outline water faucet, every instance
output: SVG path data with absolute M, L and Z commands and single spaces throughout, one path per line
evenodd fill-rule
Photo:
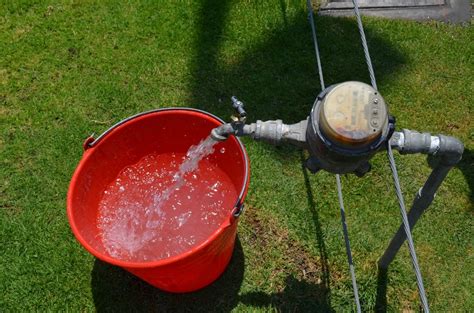
M 229 135 L 242 136 L 248 136 L 255 140 L 261 140 L 276 145 L 282 142 L 288 142 L 301 147 L 306 147 L 306 143 L 305 136 L 307 121 L 305 120 L 293 125 L 286 125 L 280 120 L 265 121 L 257 120 L 257 123 L 246 124 L 246 118 L 247 114 L 244 108 L 244 103 L 234 96 L 230 99 L 232 100 L 232 105 L 236 112 L 231 117 L 231 122 L 227 123 L 215 128 L 211 132 L 211 137 L 218 141 L 223 141 L 227 139 Z
M 244 104 L 234 96 L 231 97 L 232 105 L 238 115 L 239 119 L 242 119 L 244 123 L 247 115 L 247 114 L 245 110 L 244 109 Z

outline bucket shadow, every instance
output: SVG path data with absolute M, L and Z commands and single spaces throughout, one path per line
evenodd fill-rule
M 196 292 L 184 294 L 175 294 L 162 291 L 146 283 L 123 269 L 96 259 L 91 275 L 91 284 L 94 303 L 97 312 L 209 312 L 209 307 L 221 312 L 230 312 L 238 303 L 238 293 L 243 280 L 244 270 L 244 256 L 241 244 L 237 237 L 232 258 L 226 270 L 220 278 L 210 285 Z

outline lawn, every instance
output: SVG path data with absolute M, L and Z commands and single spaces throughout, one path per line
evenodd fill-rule
M 174 295 L 156 290 L 121 269 L 100 262 L 82 248 L 72 234 L 67 221 L 65 203 L 69 180 L 82 154 L 82 141 L 92 133 L 98 134 L 125 117 L 154 108 L 177 106 L 200 108 L 227 119 L 231 112 L 229 97 L 235 95 L 245 102 L 250 121 L 280 118 L 289 124 L 305 118 L 320 91 L 305 1 L 180 1 L 61 1 L 2 1 L 0 12 L 0 311 L 216 311 L 322 311 L 346 312 L 355 310 L 342 233 L 334 175 L 322 172 L 312 176 L 300 166 L 306 154 L 292 147 L 272 147 L 266 144 L 244 140 L 252 164 L 251 182 L 233 259 L 227 271 L 216 283 L 194 294 Z M 474 186 L 474 136 L 473 119 L 474 36 L 473 27 L 367 18 L 364 22 L 379 88 L 397 121 L 397 129 L 407 128 L 459 137 L 466 146 L 463 161 L 449 173 L 433 204 L 414 229 L 414 239 L 432 312 L 465 312 L 474 310 L 473 210 Z M 364 177 L 342 176 L 348 223 L 363 311 L 385 310 L 392 312 L 420 310 L 415 278 L 405 245 L 389 269 L 386 285 L 378 275 L 376 264 L 401 220 L 386 155 L 375 156 L 372 171 Z M 354 19 L 316 17 L 326 85 L 349 80 L 369 81 Z M 424 156 L 396 156 L 406 203 L 410 203 L 431 170 Z

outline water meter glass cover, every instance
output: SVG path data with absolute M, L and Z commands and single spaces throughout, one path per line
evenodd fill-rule
M 332 88 L 324 98 L 319 113 L 320 129 L 324 134 L 327 139 L 336 144 L 349 148 L 356 148 L 366 146 L 377 140 L 382 134 L 388 123 L 387 110 L 385 102 L 375 89 L 364 83 L 351 81 L 339 84 Z

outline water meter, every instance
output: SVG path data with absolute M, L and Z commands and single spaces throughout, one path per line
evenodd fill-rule
M 317 98 L 310 114 L 307 129 L 306 139 L 311 156 L 306 165 L 314 172 L 320 169 L 324 169 L 330 172 L 340 174 L 353 172 L 361 176 L 371 168 L 368 161 L 387 140 L 394 128 L 394 122 L 389 116 L 385 101 L 376 90 L 369 85 L 361 82 L 350 81 L 328 87 Z

